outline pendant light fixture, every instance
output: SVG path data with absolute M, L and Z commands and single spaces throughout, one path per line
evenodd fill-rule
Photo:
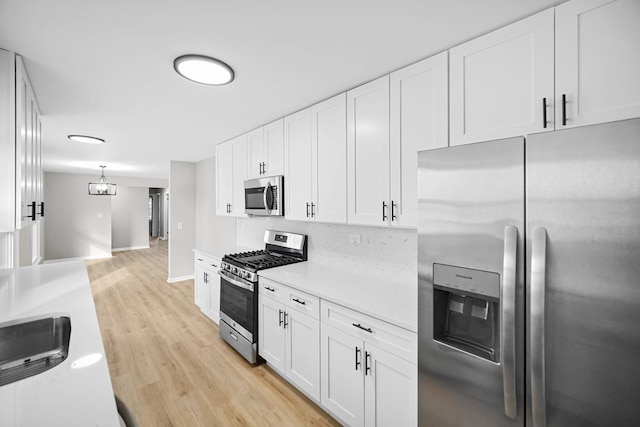
M 99 178 L 98 182 L 90 182 L 88 185 L 88 189 L 89 195 L 106 195 L 111 196 L 116 195 L 116 184 L 109 183 L 104 174 L 104 168 L 107 167 L 101 165 L 102 171 L 101 177 Z
M 235 76 L 233 69 L 225 63 L 217 59 L 203 55 L 193 54 L 189 54 L 178 57 L 174 60 L 174 68 L 177 73 L 187 79 L 199 83 L 209 85 L 224 85 L 233 81 Z

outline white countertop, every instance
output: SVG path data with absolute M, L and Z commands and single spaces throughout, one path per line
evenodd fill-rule
M 225 245 L 227 246 L 207 250 L 193 249 L 194 252 L 201 254 L 205 256 L 216 258 L 221 260 L 224 255 L 243 252 L 259 250 L 265 248 L 257 248 L 248 247 L 237 245 Z
M 326 265 L 307 261 L 280 267 L 261 270 L 258 276 L 267 278 L 291 287 L 317 296 L 321 298 L 352 309 L 417 333 L 417 280 L 409 282 L 398 282 L 387 278 L 371 276 Z
M 0 270 L 0 323 L 51 313 L 64 313 L 71 318 L 71 332 L 68 358 L 64 362 L 43 373 L 0 387 L 0 426 L 36 427 L 45 426 L 120 426 L 102 340 L 84 261 L 69 261 L 29 267 Z M 70 368 L 73 361 L 93 353 L 102 354 L 102 359 L 93 365 L 79 369 Z

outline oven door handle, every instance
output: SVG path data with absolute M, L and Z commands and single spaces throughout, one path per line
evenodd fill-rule
M 218 271 L 218 275 L 222 278 L 226 280 L 233 285 L 237 286 L 238 287 L 251 291 L 255 290 L 253 284 L 247 284 L 237 280 L 230 277 L 222 271 Z

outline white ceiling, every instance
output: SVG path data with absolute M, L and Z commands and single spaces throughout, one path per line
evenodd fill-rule
M 151 0 L 0 0 L 0 47 L 22 54 L 43 115 L 43 160 L 45 171 L 99 174 L 99 164 L 107 165 L 107 175 L 168 179 L 169 160 L 196 162 L 213 156 L 216 144 L 494 29 L 562 2 L 555 0 Z M 189 52 L 217 57 L 235 68 L 236 80 L 230 85 L 218 87 L 200 85 L 179 77 L 173 70 L 172 59 Z M 107 143 L 99 146 L 70 142 L 66 137 L 70 134 L 86 134 L 106 139 Z

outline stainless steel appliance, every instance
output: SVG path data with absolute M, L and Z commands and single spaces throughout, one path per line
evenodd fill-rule
M 640 118 L 523 137 L 420 152 L 418 178 L 419 232 L 419 424 L 423 426 L 636 426 L 640 417 L 640 184 Z
M 283 176 L 273 176 L 247 180 L 244 183 L 245 205 L 245 213 L 251 216 L 280 216 L 284 215 L 284 200 L 283 193 L 284 189 Z
M 257 363 L 258 322 L 258 271 L 268 268 L 276 267 L 307 260 L 307 236 L 298 234 L 278 231 L 266 230 L 264 236 L 265 250 L 254 251 L 225 255 L 222 259 L 220 272 L 220 318 L 219 333 L 222 338 L 233 347 L 251 363 Z

